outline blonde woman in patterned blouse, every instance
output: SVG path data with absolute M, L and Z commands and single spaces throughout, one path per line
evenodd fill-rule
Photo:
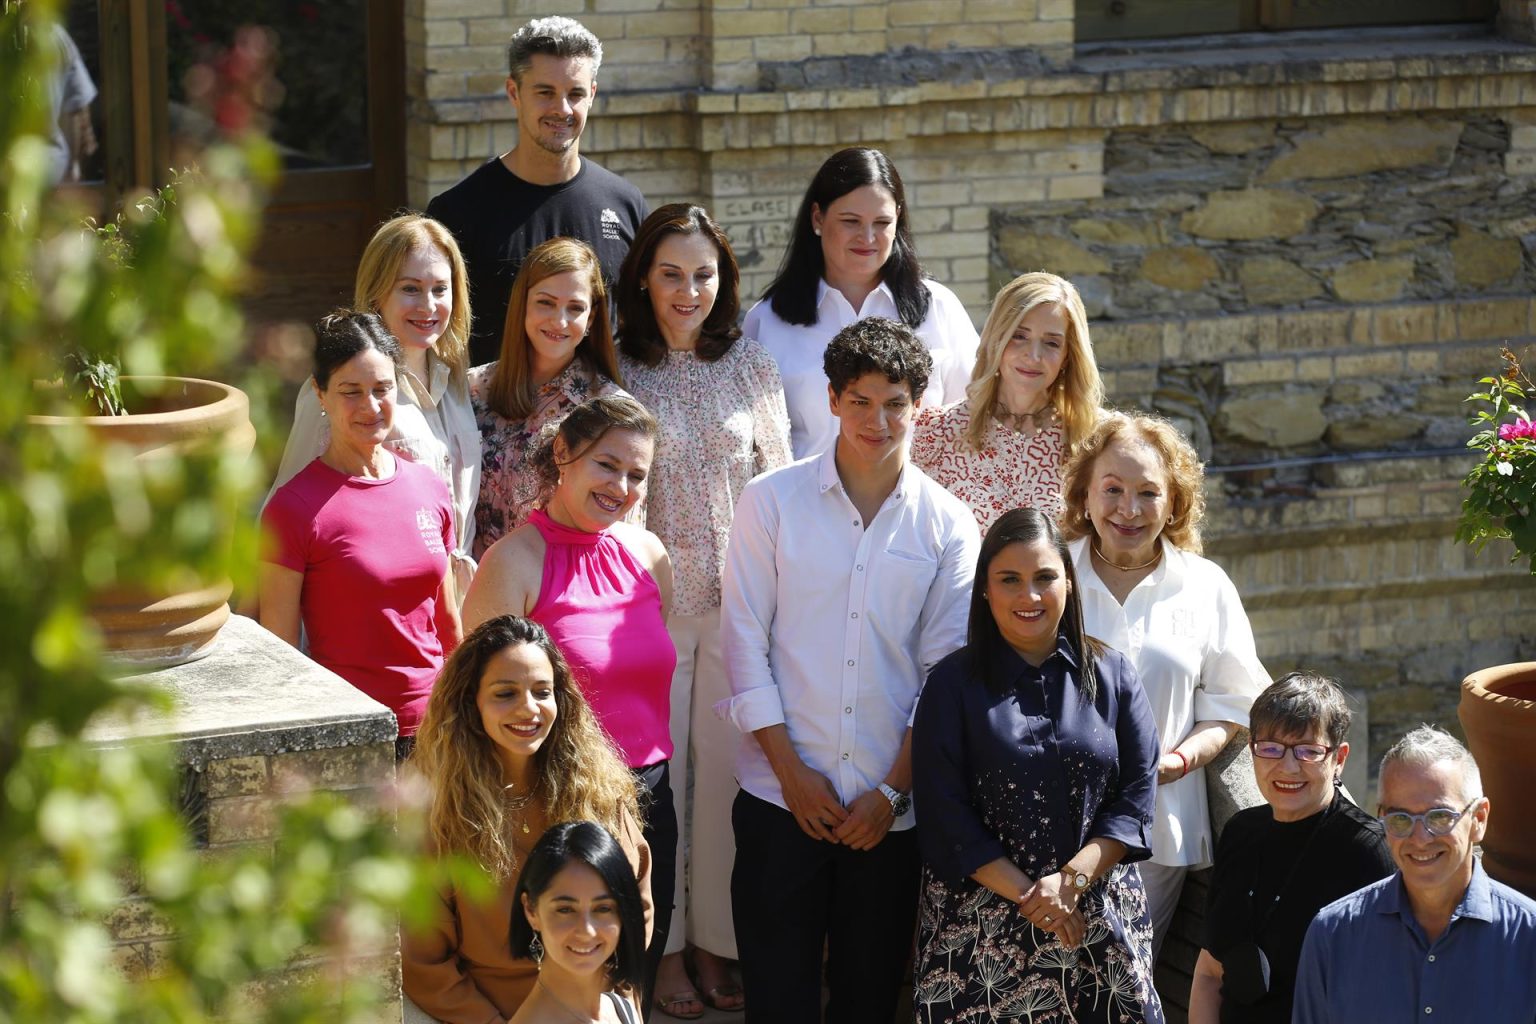
M 1073 449 L 1095 427 L 1103 401 L 1103 390 L 1092 349 L 1086 315 L 1079 293 L 1071 283 L 1051 273 L 1035 272 L 1020 276 L 999 292 L 982 332 L 979 351 L 965 399 L 950 406 L 922 411 L 914 428 L 912 462 L 971 507 L 983 532 L 1004 512 L 1020 506 L 1036 507 L 1054 519 L 1062 508 L 1062 467 Z
M 733 1011 L 744 1006 L 743 992 L 730 976 L 726 961 L 737 957 L 728 884 L 735 852 L 729 814 L 736 787 L 733 780 L 734 728 L 713 716 L 712 704 L 730 696 L 718 645 L 721 573 L 734 507 L 743 487 L 755 475 L 791 462 L 788 416 L 779 372 L 772 356 L 735 326 L 739 307 L 737 264 L 726 237 L 701 207 L 678 203 L 657 208 L 639 228 L 616 284 L 622 370 L 632 392 L 659 420 L 660 436 L 648 492 L 646 522 L 670 552 L 675 573 L 674 605 L 668 624 L 679 658 L 671 689 L 671 722 L 676 778 L 685 779 L 691 739 L 693 776 L 691 809 L 680 805 L 674 924 L 657 979 L 658 1003 L 667 1014 L 690 1019 L 709 1006 Z M 685 941 L 693 944 L 699 992 L 690 983 L 684 961 Z M 684 849 L 690 853 L 685 888 Z
M 596 254 L 584 243 L 571 238 L 556 238 L 539 245 L 527 255 L 513 284 L 503 334 L 501 358 L 469 371 L 470 398 L 481 436 L 482 475 L 475 515 L 476 527 L 474 553 L 478 560 L 496 540 L 525 522 L 529 512 L 544 502 L 538 475 L 527 463 L 541 429 L 591 397 L 624 394 L 611 332 L 607 293 Z

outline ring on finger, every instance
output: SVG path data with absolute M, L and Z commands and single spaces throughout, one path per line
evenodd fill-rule
M 1050 924 L 1053 919 L 1051 915 L 1048 914 L 1043 917 L 1044 924 Z

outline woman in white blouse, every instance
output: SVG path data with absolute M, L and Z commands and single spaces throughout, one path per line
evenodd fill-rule
M 701 207 L 677 202 L 654 210 L 638 230 L 616 284 L 621 370 L 632 394 L 655 415 L 661 428 L 646 499 L 646 523 L 670 553 L 675 575 L 673 608 L 667 624 L 679 657 L 671 688 L 672 766 L 680 780 L 692 769 L 691 799 L 680 806 L 674 922 L 655 985 L 659 1004 L 668 1014 L 691 1019 L 707 1005 L 728 1011 L 744 1008 L 744 994 L 730 976 L 727 961 L 737 956 L 730 898 L 730 877 L 735 853 L 730 814 L 736 788 L 733 775 L 736 730 L 713 715 L 713 703 L 731 696 L 719 650 L 720 581 L 735 504 L 745 484 L 757 474 L 787 464 L 791 459 L 783 388 L 772 356 L 737 328 L 739 269 L 727 238 Z M 690 983 L 684 960 L 685 941 L 693 944 L 698 991 Z
M 1151 860 L 1140 865 L 1153 921 L 1155 950 L 1166 935 L 1187 870 L 1211 864 L 1213 848 L 1203 769 L 1248 721 L 1248 709 L 1270 680 L 1257 657 L 1252 631 L 1235 587 L 1220 566 L 1202 557 L 1203 468 L 1194 449 L 1172 425 L 1151 415 L 1108 412 L 1070 460 L 1065 473 L 1063 534 L 1070 539 L 1088 633 L 1125 653 L 1137 668 L 1159 726 L 1161 752 Z
M 354 286 L 354 308 L 376 312 L 399 343 L 403 354 L 393 429 L 385 443 L 389 449 L 433 470 L 448 488 L 453 504 L 456 549 L 452 554 L 454 582 L 461 602 L 473 575 L 474 511 L 480 484 L 480 437 L 470 405 L 466 375 L 470 310 L 465 264 L 453 235 L 437 221 L 415 213 L 389 219 L 376 230 L 359 263 Z M 330 434 L 312 377 L 300 388 L 295 405 L 294 421 L 269 497 L 329 446 Z
M 776 360 L 785 386 L 794 455 L 798 459 L 823 451 L 836 436 L 836 422 L 830 411 L 822 354 L 828 342 L 846 325 L 872 315 L 902 321 L 915 331 L 934 361 L 930 381 L 921 400 L 927 406 L 945 405 L 963 399 L 976 354 L 978 336 L 966 310 L 949 288 L 923 276 L 911 235 L 903 183 L 894 166 L 880 150 L 855 146 L 836 153 L 819 168 L 801 203 L 780 272 L 745 318 L 744 333 L 760 342 Z
M 980 346 L 966 399 L 946 407 L 921 409 L 913 429 L 912 462 L 971 508 L 983 533 L 1004 513 L 1020 506 L 1035 507 L 1054 520 L 1062 509 L 1062 467 L 1071 451 L 1092 429 L 1100 415 L 1104 392 L 1091 345 L 1086 312 L 1076 287 L 1054 274 L 1033 271 L 1017 278 L 999 291 L 982 331 Z

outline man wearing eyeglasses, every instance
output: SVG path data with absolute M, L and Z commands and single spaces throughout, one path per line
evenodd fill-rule
M 1473 850 L 1486 831 L 1490 805 L 1482 793 L 1478 767 L 1468 751 L 1448 733 L 1428 725 L 1413 730 L 1383 756 L 1380 777 L 1380 817 L 1398 873 L 1322 908 L 1310 927 L 1301 953 L 1293 1018 L 1295 1024 L 1398 1022 L 1413 1020 L 1531 1024 L 1536 1018 L 1536 902 L 1488 877 Z

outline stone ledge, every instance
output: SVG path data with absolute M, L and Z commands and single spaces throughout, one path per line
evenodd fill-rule
M 129 687 L 152 689 L 171 695 L 175 708 L 168 713 L 144 711 L 130 718 L 103 715 L 86 730 L 85 738 L 105 746 L 147 741 L 170 743 L 178 763 L 201 769 L 213 761 L 389 742 L 397 736 L 397 723 L 389 710 L 246 617 L 236 615 L 219 634 L 214 651 L 203 660 L 125 679 Z

